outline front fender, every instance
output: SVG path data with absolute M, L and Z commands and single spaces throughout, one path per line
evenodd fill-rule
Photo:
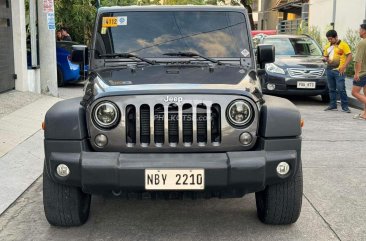
M 86 123 L 86 119 L 85 108 L 80 104 L 81 98 L 74 98 L 72 99 L 64 100 L 57 103 L 50 108 L 47 112 L 45 118 L 45 130 L 44 134 L 46 139 L 53 140 L 80 140 L 85 139 L 88 135 Z
M 264 95 L 265 104 L 261 108 L 260 114 L 259 135 L 266 138 L 287 137 L 296 137 L 301 135 L 301 116 L 299 111 L 293 103 L 286 99 L 274 96 Z

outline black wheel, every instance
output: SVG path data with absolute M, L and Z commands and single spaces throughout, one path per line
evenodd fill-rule
M 277 225 L 284 224 L 291 224 L 296 222 L 300 215 L 302 203 L 303 183 L 302 166 L 300 162 L 297 172 L 293 178 L 284 183 L 267 186 L 265 190 L 256 193 L 256 198 L 257 214 L 259 218 L 263 223 L 268 224 L 273 224 Z
M 330 99 L 329 95 L 327 92 L 326 94 L 322 94 L 321 96 L 322 102 L 327 103 L 329 103 Z
M 64 79 L 63 74 L 60 68 L 57 67 L 57 77 L 58 87 L 60 87 L 64 86 L 65 82 L 64 84 Z
M 54 182 L 50 177 L 45 167 L 43 173 L 43 200 L 45 215 L 47 220 L 51 225 L 58 226 L 63 226 L 67 227 L 74 226 L 78 226 L 84 224 L 87 220 L 89 216 L 90 207 L 91 195 L 83 193 L 80 188 L 76 187 L 62 185 Z

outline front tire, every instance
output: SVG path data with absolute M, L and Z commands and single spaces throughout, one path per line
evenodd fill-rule
M 59 184 L 53 181 L 50 177 L 45 167 L 43 173 L 43 200 L 45 215 L 47 220 L 51 225 L 68 227 L 73 226 L 78 226 L 84 224 L 87 220 L 89 216 L 90 207 L 91 195 L 83 193 L 80 188 L 76 187 Z
M 273 185 L 267 186 L 265 190 L 256 193 L 256 198 L 257 214 L 259 218 L 263 223 L 268 224 L 280 225 L 287 224 L 291 224 L 296 222 L 300 215 L 301 211 L 302 202 L 303 186 L 303 181 L 302 166 L 300 161 L 297 172 L 294 177 L 286 182 Z

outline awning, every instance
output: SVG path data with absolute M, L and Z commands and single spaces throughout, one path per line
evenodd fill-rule
M 304 0 L 295 0 L 293 1 L 278 1 L 275 7 L 273 7 L 273 10 L 282 11 L 288 11 L 288 10 L 296 8 L 297 9 L 302 7 L 303 1 Z

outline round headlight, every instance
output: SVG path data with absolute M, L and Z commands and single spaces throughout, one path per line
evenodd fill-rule
M 252 119 L 253 113 L 251 105 L 246 101 L 244 100 L 235 100 L 228 106 L 227 111 L 227 117 L 230 123 L 236 126 L 240 127 L 244 126 L 249 123 Z
M 118 123 L 120 116 L 119 110 L 117 106 L 111 102 L 101 102 L 95 106 L 93 114 L 96 124 L 104 128 L 109 128 L 114 126 Z

